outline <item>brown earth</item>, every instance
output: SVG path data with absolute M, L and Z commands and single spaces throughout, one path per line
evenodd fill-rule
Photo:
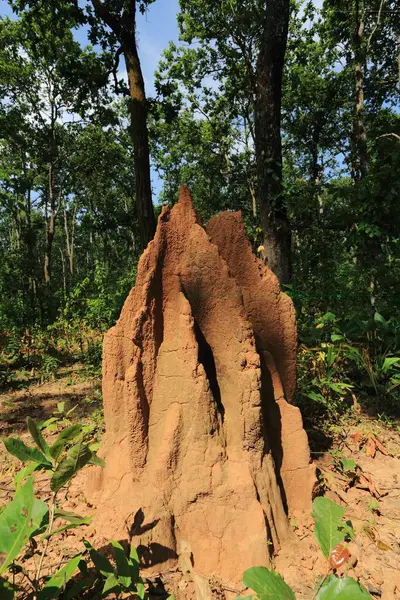
M 345 517 L 351 520 L 356 533 L 354 544 L 350 544 L 352 556 L 344 571 L 356 578 L 369 590 L 373 598 L 385 600 L 400 600 L 399 566 L 400 562 L 400 432 L 386 427 L 382 424 L 365 416 L 357 415 L 336 428 L 334 443 L 329 451 L 317 454 L 314 463 L 319 474 L 320 485 L 316 491 L 326 495 L 346 508 Z M 0 394 L 0 416 L 1 436 L 16 435 L 29 444 L 29 438 L 25 426 L 25 417 L 49 418 L 59 402 L 65 400 L 67 409 L 77 406 L 70 419 L 88 424 L 92 422 L 90 415 L 91 406 L 84 398 L 94 398 L 100 382 L 94 378 L 84 381 L 79 368 L 71 370 L 60 370 L 56 381 L 40 385 L 34 384 L 24 389 Z M 298 600 L 314 600 L 316 583 L 327 571 L 327 565 L 313 536 L 311 519 L 290 519 L 290 528 L 293 532 L 292 543 L 272 559 L 272 564 L 293 588 Z M 222 599 L 229 600 L 243 590 L 240 585 L 234 588 L 221 581 L 200 579 L 182 559 L 176 569 L 166 569 L 161 563 L 156 574 L 169 592 L 177 591 L 187 600 Z M 90 528 L 84 527 L 55 536 L 51 542 L 43 574 L 51 574 L 72 556 L 83 550 L 82 539 L 87 537 L 92 541 L 96 533 Z M 94 509 L 84 491 L 85 478 L 78 478 L 60 498 L 63 508 L 85 516 L 93 513 Z M 12 498 L 13 475 L 22 463 L 6 454 L 4 446 L 0 443 L 0 505 Z M 343 474 L 339 464 L 344 457 L 352 458 L 360 468 L 358 477 Z M 40 475 L 36 485 L 42 499 L 47 500 L 46 492 L 49 488 L 48 481 L 44 475 Z M 388 456 L 377 449 L 373 457 L 369 451 L 371 437 L 381 442 Z M 34 571 L 34 559 L 25 557 L 23 563 L 28 572 Z M 198 595 L 199 582 L 208 585 L 209 595 Z M 104 544 L 99 550 L 105 553 L 109 552 L 109 544 Z
M 299 410 L 284 399 L 292 397 L 295 384 L 296 339 L 295 316 L 291 300 L 280 291 L 276 277 L 253 255 L 239 215 L 225 214 L 212 221 L 207 234 L 193 208 L 189 190 L 182 186 L 178 205 L 163 208 L 155 237 L 139 261 L 137 281 L 125 304 L 118 322 L 105 337 L 103 355 L 103 393 L 106 431 L 101 452 L 108 466 L 91 477 L 87 492 L 96 506 L 95 524 L 96 535 L 130 537 L 139 548 L 148 567 L 171 569 L 177 566 L 179 557 L 188 554 L 196 571 L 208 577 L 214 576 L 231 586 L 239 585 L 243 569 L 255 564 L 267 564 L 270 555 L 280 550 L 292 537 L 286 512 L 309 512 L 315 476 Z

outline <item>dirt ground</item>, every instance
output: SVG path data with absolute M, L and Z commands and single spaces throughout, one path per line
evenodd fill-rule
M 373 598 L 385 600 L 400 600 L 400 429 L 392 424 L 390 427 L 369 417 L 357 414 L 345 420 L 335 429 L 329 449 L 320 452 L 313 446 L 313 456 L 318 476 L 317 495 L 323 494 L 346 509 L 345 518 L 350 520 L 356 535 L 349 547 L 351 556 L 342 571 L 359 580 L 368 590 Z M 32 382 L 28 375 L 12 382 L 14 388 L 0 395 L 0 439 L 15 434 L 28 443 L 25 420 L 28 415 L 38 420 L 43 420 L 52 416 L 59 403 L 65 402 L 65 411 L 75 407 L 69 418 L 92 427 L 94 435 L 100 436 L 102 427 L 101 420 L 100 377 L 88 377 L 82 366 L 76 365 L 58 370 L 56 379 L 47 383 Z M 288 542 L 278 555 L 273 558 L 272 565 L 293 589 L 298 600 L 313 600 L 318 583 L 327 572 L 327 564 L 313 535 L 313 522 L 309 515 L 293 515 L 290 521 L 291 531 Z M 43 575 L 53 572 L 67 560 L 83 548 L 82 540 L 96 537 L 90 526 L 64 532 L 51 541 Z M 151 597 L 161 598 L 163 588 L 183 598 L 206 599 L 207 595 L 196 592 L 192 574 L 185 573 L 182 566 L 175 571 L 161 572 L 159 578 L 152 577 L 149 584 L 152 589 Z M 7 454 L 4 445 L 0 443 L 0 506 L 12 498 L 13 478 L 21 463 Z M 94 511 L 84 494 L 84 478 L 78 477 L 65 494 L 63 508 L 86 516 Z M 243 590 L 233 590 L 222 582 L 212 581 L 205 587 L 212 592 L 212 597 L 227 600 Z M 43 501 L 49 498 L 48 479 L 42 474 L 37 478 L 36 489 Z M 35 569 L 34 558 L 27 556 L 24 563 L 27 569 Z M 346 462 L 349 458 L 356 464 Z

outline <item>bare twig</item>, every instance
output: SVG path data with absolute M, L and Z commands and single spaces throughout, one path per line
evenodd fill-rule
M 378 13 L 377 20 L 375 26 L 370 35 L 367 42 L 367 49 L 369 49 L 371 42 L 372 39 L 375 34 L 380 23 L 384 1 L 385 0 L 381 0 L 381 1 Z
M 34 600 L 37 600 L 40 575 L 44 559 L 46 555 L 51 536 L 53 526 L 54 522 L 55 509 L 56 505 L 56 496 L 57 492 L 53 492 L 50 505 L 50 512 L 48 529 L 47 538 L 45 542 L 43 550 L 40 558 L 38 567 L 36 573 L 35 582 L 36 588 L 36 592 L 34 596 Z
M 388 133 L 380 135 L 377 139 L 385 137 L 394 137 L 399 140 L 400 140 L 400 135 L 399 135 L 395 133 L 391 132 L 392 133 Z

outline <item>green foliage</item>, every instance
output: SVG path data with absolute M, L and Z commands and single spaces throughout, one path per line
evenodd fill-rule
M 264 567 L 253 567 L 246 571 L 243 576 L 243 584 L 254 591 L 260 599 L 267 598 L 273 598 L 277 600 L 295 600 L 295 596 L 292 590 L 284 581 L 279 574 L 273 571 L 270 571 Z
M 371 598 L 370 594 L 357 581 L 350 577 L 339 578 L 333 575 L 328 576 L 319 590 L 317 597 L 318 600 L 370 600 Z
M 317 497 L 313 503 L 313 516 L 315 524 L 314 533 L 325 558 L 329 559 L 334 548 L 353 535 L 351 524 L 343 522 L 345 510 L 328 499 L 323 497 Z M 296 600 L 294 592 L 277 572 L 261 567 L 253 567 L 244 572 L 243 585 L 254 591 L 255 595 L 245 596 L 237 596 L 235 600 Z M 337 575 L 328 573 L 319 585 L 314 596 L 315 600 L 366 600 L 371 598 L 367 591 L 357 581 L 350 577 L 338 577 Z
M 49 600 L 57 597 L 65 590 L 65 586 L 75 573 L 82 557 L 81 553 L 72 558 L 56 573 L 48 581 L 42 582 L 41 572 L 49 541 L 54 535 L 72 528 L 90 524 L 90 517 L 82 517 L 58 507 L 57 493 L 88 463 L 104 467 L 104 461 L 98 458 L 95 453 L 84 440 L 82 426 L 78 424 L 72 425 L 61 431 L 52 445 L 48 444 L 43 435 L 44 427 L 40 428 L 34 420 L 27 417 L 27 428 L 36 447 L 30 447 L 17 438 L 8 438 L 4 440 L 7 451 L 28 464 L 15 477 L 15 495 L 0 514 L 0 575 L 4 575 L 21 553 L 28 541 L 39 537 L 43 545 L 39 560 L 39 564 L 33 584 L 39 600 Z M 35 497 L 32 473 L 39 470 L 50 471 L 50 485 L 52 496 L 49 505 Z M 15 588 L 6 582 L 5 578 L 0 578 L 0 584 L 9 597 L 13 598 Z M 66 523 L 56 527 L 55 523 L 59 520 Z M 36 541 L 32 547 L 37 551 L 38 545 Z M 60 406 L 60 415 L 65 407 Z M 48 426 L 54 424 L 50 418 Z
M 82 556 L 80 553 L 78 555 L 69 560 L 67 564 L 63 567 L 49 579 L 43 587 L 38 595 L 38 600 L 50 600 L 59 597 L 64 590 L 66 585 L 75 573 Z
M 398 353 L 399 343 L 399 324 L 396 318 L 386 319 L 380 314 L 376 312 L 368 319 L 363 320 L 358 317 L 347 319 L 340 319 L 330 311 L 316 318 L 313 324 L 308 324 L 301 329 L 301 335 L 304 341 L 300 348 L 298 359 L 299 402 L 308 416 L 313 409 L 318 416 L 327 412 L 330 421 L 335 420 L 354 403 L 354 393 L 361 403 L 371 406 L 379 400 L 389 415 L 397 410 L 399 405 L 400 365 Z
M 17 557 L 34 532 L 39 529 L 46 515 L 48 515 L 48 508 L 46 504 L 34 497 L 33 488 L 33 478 L 29 478 L 25 485 L 17 492 L 14 498 L 5 508 L 0 514 L 0 554 L 1 558 L 0 571 L 1 576 Z
M 90 557 L 97 570 L 102 577 L 104 582 L 102 591 L 102 595 L 105 596 L 112 591 L 114 593 L 118 595 L 125 592 L 130 592 L 135 594 L 142 600 L 147 598 L 143 581 L 139 572 L 139 558 L 133 545 L 130 548 L 129 557 L 119 542 L 112 540 L 111 544 L 114 550 L 115 566 L 106 558 L 97 552 L 87 540 L 84 543 L 89 552 Z
M 345 511 L 342 507 L 334 503 L 327 498 L 319 497 L 313 501 L 313 516 L 315 524 L 314 529 L 314 534 L 325 557 L 328 558 L 335 547 L 348 538 L 352 531 L 351 526 L 342 522 Z

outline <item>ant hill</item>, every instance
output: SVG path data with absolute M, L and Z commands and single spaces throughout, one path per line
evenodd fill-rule
M 138 549 L 144 566 L 158 572 L 175 567 L 181 553 L 189 551 L 196 572 L 236 585 L 247 567 L 267 564 L 269 553 L 278 551 L 290 536 L 287 516 L 310 510 L 314 473 L 300 412 L 291 402 L 295 386 L 296 340 L 295 316 L 291 299 L 281 291 L 275 275 L 253 254 L 239 213 L 226 212 L 214 217 L 204 229 L 194 208 L 188 188 L 181 186 L 179 202 L 172 208 L 163 207 L 155 237 L 140 259 L 137 280 L 124 305 L 119 321 L 105 336 L 103 355 L 103 389 L 106 430 L 100 454 L 107 462 L 106 469 L 93 468 L 90 476 L 88 494 L 96 504 L 95 528 L 105 538 L 129 539 Z

